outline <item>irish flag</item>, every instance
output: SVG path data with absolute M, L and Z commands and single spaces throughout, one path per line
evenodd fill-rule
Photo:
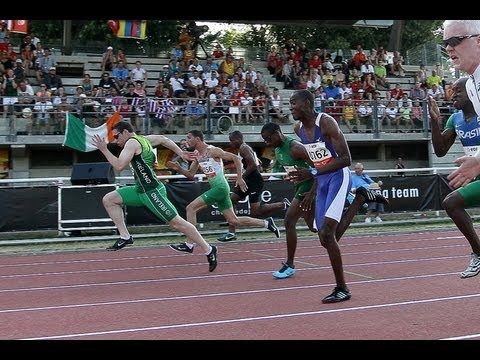
M 116 111 L 105 123 L 98 127 L 92 128 L 84 124 L 82 120 L 70 113 L 67 114 L 67 120 L 65 136 L 63 146 L 67 146 L 82 152 L 89 152 L 97 149 L 93 142 L 94 135 L 96 134 L 105 139 L 107 143 L 112 142 L 113 141 L 112 126 L 122 119 L 121 115 Z

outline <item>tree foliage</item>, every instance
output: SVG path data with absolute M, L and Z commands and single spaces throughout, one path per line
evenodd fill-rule
M 305 41 L 307 48 L 348 49 L 354 49 L 359 43 L 366 49 L 376 48 L 380 46 L 387 47 L 389 41 L 390 29 L 382 29 L 354 27 L 347 28 L 321 27 L 263 25 L 246 27 L 246 32 L 240 32 L 232 28 L 222 33 L 206 33 L 201 36 L 202 44 L 211 49 L 213 43 L 220 43 L 226 47 L 231 46 L 268 49 L 273 43 L 282 46 L 290 37 L 297 42 Z M 136 40 L 128 39 L 119 39 L 112 33 L 107 24 L 107 20 L 72 20 L 72 39 L 88 43 L 90 41 L 102 41 L 117 47 Z M 159 20 L 147 20 L 147 38 L 141 43 L 150 48 L 168 49 L 177 42 L 180 31 L 188 25 L 189 21 Z M 406 20 L 402 33 L 402 43 L 401 50 L 404 52 L 409 49 L 436 38 L 433 31 L 439 27 L 443 20 Z M 50 39 L 61 39 L 63 35 L 64 20 L 30 20 L 29 24 L 30 30 L 35 32 L 40 39 L 48 41 Z

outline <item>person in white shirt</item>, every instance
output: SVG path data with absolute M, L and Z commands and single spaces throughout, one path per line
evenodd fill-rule
M 468 96 L 472 102 L 477 115 L 480 116 L 480 20 L 446 20 L 443 24 L 443 39 L 445 48 L 452 62 L 455 69 L 463 71 L 471 75 L 466 84 L 466 88 Z M 454 161 L 461 166 L 448 176 L 450 186 L 457 188 L 466 185 L 475 179 L 480 173 L 480 152 L 477 152 L 473 157 L 463 156 Z
M 145 88 L 148 78 L 148 74 L 146 70 L 142 66 L 142 65 L 141 61 L 136 61 L 135 66 L 136 67 L 132 69 L 130 73 L 130 80 L 133 82 L 142 81 L 143 83 L 143 88 Z

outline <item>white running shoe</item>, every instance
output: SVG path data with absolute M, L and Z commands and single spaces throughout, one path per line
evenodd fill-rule
M 480 272 L 480 255 L 478 255 L 474 253 L 472 253 L 469 265 L 466 270 L 461 273 L 460 272 L 460 277 L 463 278 L 467 278 L 475 276 L 479 274 Z

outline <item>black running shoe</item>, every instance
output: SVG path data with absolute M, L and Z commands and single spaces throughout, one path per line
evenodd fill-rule
M 207 255 L 206 254 L 209 265 L 209 272 L 210 272 L 214 271 L 217 266 L 217 247 L 211 244 L 212 250 L 209 255 Z
M 193 246 L 191 249 L 184 241 L 183 243 L 177 244 L 173 244 L 169 245 L 170 248 L 177 251 L 182 252 L 193 253 Z
M 113 251 L 115 251 L 121 249 L 127 245 L 132 245 L 133 243 L 133 239 L 131 235 L 130 238 L 126 240 L 121 238 L 116 241 L 112 246 L 106 248 L 106 250 Z
M 273 232 L 276 236 L 278 239 L 280 236 L 280 231 L 275 224 L 273 219 L 274 218 L 270 217 L 266 219 L 268 223 L 268 225 L 267 229 Z
M 379 193 L 378 192 L 367 189 L 361 186 L 362 187 L 360 187 L 356 189 L 356 193 L 363 196 L 365 198 L 365 202 L 373 202 L 380 203 L 385 205 L 389 205 L 389 200 Z
M 218 241 L 225 242 L 232 241 L 237 239 L 236 235 L 233 233 L 227 232 L 221 237 L 217 239 Z
M 333 291 L 329 296 L 325 297 L 322 301 L 322 303 L 334 303 L 348 300 L 352 297 L 350 291 L 339 287 L 335 287 Z

